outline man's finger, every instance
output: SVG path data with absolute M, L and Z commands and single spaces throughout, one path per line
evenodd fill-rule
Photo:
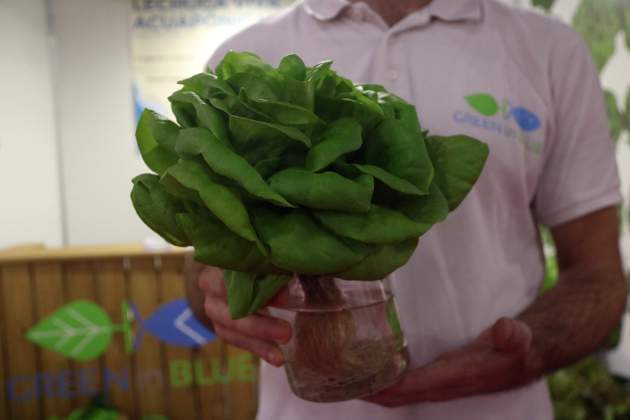
M 224 341 L 228 343 L 251 352 L 266 360 L 269 363 L 280 368 L 284 362 L 284 358 L 281 352 L 277 346 L 271 343 L 251 337 L 234 330 L 225 327 L 217 323 L 216 328 L 217 335 Z
M 218 268 L 208 266 L 203 269 L 199 275 L 198 280 L 199 288 L 207 294 L 220 298 L 227 298 L 227 290 L 223 281 L 222 274 Z
M 238 331 L 250 336 L 265 340 L 274 341 L 283 344 L 289 341 L 292 333 L 290 325 L 288 322 L 280 319 L 258 314 L 254 314 L 234 321 L 230 318 L 230 324 L 228 324 Z
M 214 322 L 221 322 L 225 324 L 223 319 L 225 310 L 222 310 L 222 307 L 228 308 L 226 302 L 220 299 L 215 298 L 210 295 L 205 298 L 204 304 L 204 311 L 206 314 L 206 316 Z
M 289 294 L 288 287 L 285 286 L 277 292 L 275 296 L 267 303 L 267 306 L 271 306 L 282 307 L 287 305 L 289 297 Z
M 532 335 L 530 327 L 522 321 L 511 319 L 506 317 L 502 317 L 493 325 L 492 329 L 493 345 L 495 349 L 508 352 L 521 353 L 526 353 L 529 349 L 531 345 Z
M 216 324 L 220 324 L 224 327 L 231 329 L 248 336 L 268 341 L 274 341 L 282 344 L 288 342 L 291 336 L 291 328 L 289 323 L 281 319 L 258 314 L 254 314 L 237 320 L 233 320 L 230 315 L 228 306 L 222 301 L 216 299 L 208 298 L 205 304 L 205 308 L 209 318 Z

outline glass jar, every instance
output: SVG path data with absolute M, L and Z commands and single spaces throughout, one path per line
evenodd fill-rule
M 322 276 L 303 276 L 295 276 L 288 285 L 288 298 L 280 305 L 268 307 L 270 315 L 287 320 L 291 325 L 293 332 L 290 342 L 280 346 L 284 356 L 286 373 L 293 392 L 302 399 L 318 402 L 344 401 L 370 395 L 395 383 L 407 367 L 408 359 L 406 340 L 401 330 L 396 307 L 388 278 L 378 281 L 351 281 Z

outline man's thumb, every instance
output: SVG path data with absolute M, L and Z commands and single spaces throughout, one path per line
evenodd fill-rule
M 530 349 L 532 338 L 532 333 L 530 327 L 524 322 L 506 317 L 501 317 L 492 327 L 492 333 L 493 345 L 495 349 L 508 352 L 517 353 L 525 353 Z

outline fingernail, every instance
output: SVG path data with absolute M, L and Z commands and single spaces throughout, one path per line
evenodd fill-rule
M 282 365 L 284 361 L 282 353 L 278 350 L 277 349 L 273 349 L 268 352 L 267 359 L 272 365 L 276 366 L 280 366 Z

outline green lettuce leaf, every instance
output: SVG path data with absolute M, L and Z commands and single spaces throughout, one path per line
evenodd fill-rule
M 142 174 L 133 179 L 133 188 L 131 194 L 131 198 L 134 208 L 141 219 L 152 229 L 159 234 L 167 241 L 178 246 L 186 246 L 190 244 L 186 235 L 179 225 L 176 220 L 176 215 L 184 211 L 184 205 L 177 199 L 168 194 L 160 183 L 158 176 L 151 174 Z
M 371 244 L 388 244 L 400 242 L 420 236 L 423 232 L 423 225 L 409 218 L 402 212 L 373 204 L 367 213 L 351 213 L 336 211 L 312 211 L 313 216 L 325 227 L 340 236 Z
M 377 280 L 385 278 L 393 271 L 406 263 L 414 252 L 418 243 L 418 238 L 396 243 L 383 245 L 375 252 L 366 256 L 362 261 L 343 272 L 338 274 L 339 278 L 350 280 Z
M 202 263 L 214 266 L 250 272 L 266 272 L 266 270 L 273 270 L 266 257 L 255 242 L 248 241 L 237 235 L 216 219 L 207 216 L 203 217 L 195 213 L 180 213 L 176 216 L 178 222 L 188 237 L 195 250 L 195 258 Z
M 315 209 L 323 209 L 338 210 L 350 212 L 367 212 L 370 208 L 373 189 L 373 178 L 365 175 L 353 180 L 348 179 L 334 172 L 313 173 L 303 169 L 286 169 L 276 173 L 269 178 L 270 186 L 291 202 L 303 206 Z
M 169 97 L 169 100 L 173 103 L 181 103 L 183 107 L 186 104 L 192 105 L 197 120 L 200 126 L 208 128 L 217 139 L 221 140 L 224 144 L 228 145 L 229 141 L 224 118 L 220 111 L 217 110 L 201 99 L 196 93 L 189 91 L 178 91 Z
M 271 188 L 263 179 L 259 172 L 243 158 L 221 142 L 208 130 L 203 128 L 182 129 L 178 139 L 178 152 L 183 156 L 188 157 L 201 154 L 203 158 L 213 172 L 235 181 L 240 186 L 251 195 L 283 207 L 293 207 L 290 203 L 283 197 Z
M 333 234 L 319 226 L 306 211 L 297 209 L 286 211 L 273 210 L 267 207 L 256 207 L 253 211 L 254 224 L 263 241 L 270 249 L 273 264 L 287 271 L 305 274 L 327 274 L 338 273 L 361 261 L 366 255 L 349 246 L 342 240 Z
M 306 168 L 312 171 L 319 171 L 325 168 L 342 156 L 360 149 L 362 145 L 362 127 L 354 120 L 347 118 L 342 118 L 329 124 L 327 129 L 320 136 L 317 143 L 308 152 L 305 163 Z
M 258 275 L 251 273 L 225 270 L 223 278 L 228 294 L 229 311 L 233 319 L 237 319 L 254 313 L 263 307 L 269 300 L 275 296 L 277 292 L 289 282 L 292 276 L 284 275 Z
M 463 200 L 480 176 L 490 150 L 487 145 L 466 135 L 459 135 L 449 137 L 433 136 L 427 138 L 427 148 L 435 169 L 435 182 L 444 196 L 447 200 L 449 211 L 455 210 Z
M 427 193 L 434 175 L 433 164 L 427 152 L 423 135 L 410 127 L 408 122 L 398 120 L 388 119 L 383 121 L 376 127 L 374 135 L 367 144 L 366 153 L 366 159 L 369 164 L 380 167 L 390 173 L 411 183 L 422 193 Z
M 207 208 L 222 222 L 231 230 L 238 235 L 247 240 L 257 242 L 258 238 L 250 222 L 248 213 L 237 191 L 231 188 L 225 186 L 215 181 L 209 171 L 200 163 L 193 161 L 180 160 L 179 162 L 168 169 L 168 173 L 183 186 L 196 191 Z
M 177 126 L 152 110 L 145 109 L 142 114 L 136 130 L 136 137 L 138 146 L 142 157 L 147 166 L 157 174 L 161 174 L 172 165 L 177 162 L 178 158 L 174 150 L 174 141 L 173 134 L 176 137 Z
M 230 51 L 215 68 L 180 81 L 181 88 L 169 97 L 177 124 L 147 109 L 139 121 L 136 138 L 144 161 L 155 174 L 144 174 L 134 179 L 131 197 L 135 210 L 146 225 L 175 246 L 193 245 L 196 260 L 224 269 L 230 315 L 235 319 L 254 313 L 267 303 L 294 275 L 331 276 L 355 280 L 380 280 L 407 262 L 416 248 L 419 237 L 448 216 L 462 201 L 478 179 L 488 155 L 488 146 L 467 136 L 431 137 L 420 123 L 415 106 L 375 83 L 358 85 L 334 71 L 329 60 L 308 67 L 298 55 L 285 56 L 275 68 L 252 53 Z M 496 111 L 495 103 L 482 95 L 467 98 L 472 106 L 486 114 Z M 620 123 L 627 124 L 616 109 Z

